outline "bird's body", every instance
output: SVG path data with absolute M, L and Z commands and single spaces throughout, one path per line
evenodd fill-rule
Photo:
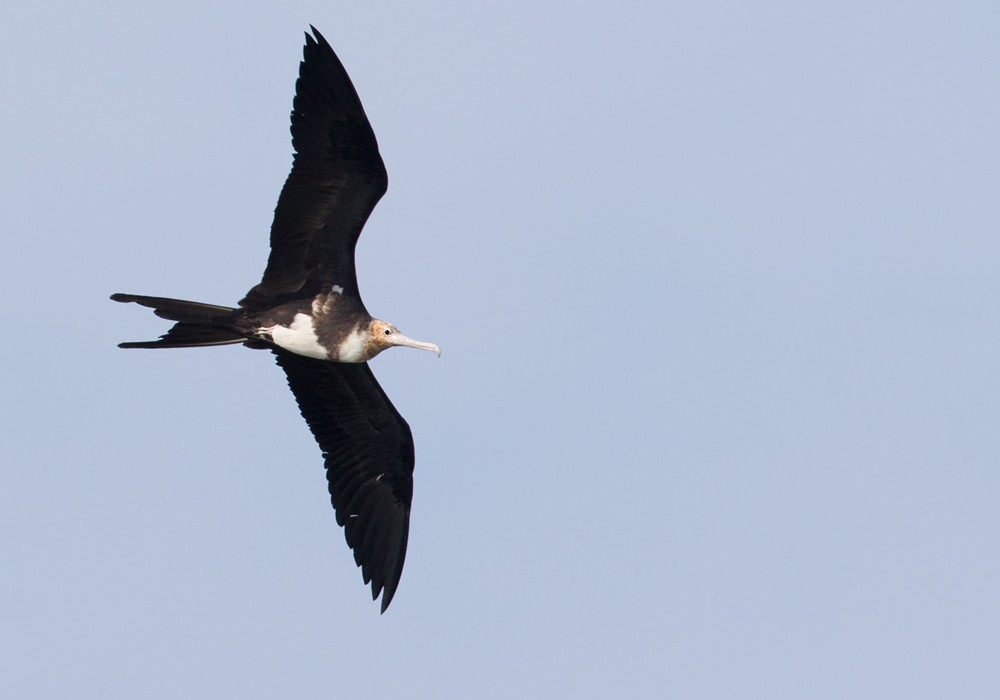
M 114 301 L 133 302 L 153 309 L 157 315 L 176 322 L 159 340 L 120 344 L 127 348 L 195 347 L 237 343 L 274 352 L 308 424 L 324 454 L 332 503 L 366 582 L 371 582 L 373 599 L 382 591 L 382 611 L 388 607 L 398 584 L 406 552 L 414 460 L 412 435 L 407 424 L 394 408 L 365 363 L 391 346 L 407 346 L 439 352 L 438 346 L 409 339 L 390 324 L 370 316 L 361 299 L 355 274 L 354 249 L 362 228 L 387 186 L 387 176 L 372 130 L 349 77 L 327 41 L 313 27 L 313 36 L 307 35 L 291 120 L 295 161 L 277 204 L 271 230 L 271 252 L 262 280 L 233 308 L 167 298 L 125 294 L 113 294 Z

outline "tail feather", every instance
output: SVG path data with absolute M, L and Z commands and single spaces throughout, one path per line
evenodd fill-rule
M 119 347 L 128 348 L 199 347 L 243 342 L 247 338 L 233 326 L 239 310 L 233 308 L 175 299 L 116 293 L 110 297 L 116 302 L 128 303 L 133 302 L 152 309 L 156 315 L 166 319 L 176 321 L 175 325 L 158 340 L 120 343 Z

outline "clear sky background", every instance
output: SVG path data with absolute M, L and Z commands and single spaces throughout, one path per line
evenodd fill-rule
M 324 2 L 6 3 L 0 13 L 0 199 L 4 236 L 0 283 L 5 305 L 0 431 L 0 696 L 11 698 L 1000 698 L 1000 40 L 997 2 L 532 2 L 348 3 Z M 292 160 L 287 121 L 307 24 L 325 33 L 350 72 L 376 131 L 391 181 L 359 244 L 359 276 L 368 308 L 415 337 L 440 343 L 443 357 L 399 349 L 376 358 L 373 369 L 416 435 L 417 469 L 409 551 L 401 586 L 389 612 L 380 617 L 332 515 L 319 453 L 271 356 L 239 347 L 159 352 L 117 350 L 117 341 L 153 339 L 169 326 L 146 311 L 107 301 L 115 290 L 233 304 L 261 276 L 273 206 Z

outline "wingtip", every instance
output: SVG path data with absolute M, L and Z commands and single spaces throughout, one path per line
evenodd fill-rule
M 328 43 L 325 38 L 322 34 L 314 25 L 310 24 L 309 27 L 312 34 L 306 33 L 307 41 L 313 41 L 321 45 Z
M 382 599 L 380 607 L 380 615 L 385 613 L 391 602 L 394 596 L 395 591 L 393 590 L 390 591 L 387 587 L 382 589 Z

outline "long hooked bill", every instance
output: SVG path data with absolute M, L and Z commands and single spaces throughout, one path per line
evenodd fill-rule
M 439 358 L 441 355 L 441 351 L 438 345 L 432 343 L 414 340 L 400 333 L 396 332 L 389 339 L 392 345 L 410 347 L 418 349 L 430 351 L 436 353 Z

